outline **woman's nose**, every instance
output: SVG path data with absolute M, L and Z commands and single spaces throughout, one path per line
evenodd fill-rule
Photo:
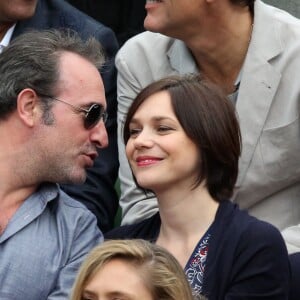
M 142 130 L 136 138 L 135 136 L 134 142 L 134 146 L 137 148 L 149 148 L 153 146 L 153 138 L 151 134 L 149 134 L 149 132 L 145 130 Z

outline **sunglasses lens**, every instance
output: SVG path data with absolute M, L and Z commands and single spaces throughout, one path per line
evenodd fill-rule
M 89 109 L 89 110 L 85 118 L 85 120 L 84 125 L 86 129 L 89 129 L 93 127 L 97 124 L 100 119 L 103 108 L 101 105 L 97 104 L 93 104 Z
M 102 105 L 97 104 L 93 104 L 89 109 L 85 119 L 84 125 L 86 129 L 89 129 L 95 126 L 100 120 L 102 118 L 104 123 L 106 122 L 108 115 L 106 111 L 104 109 Z

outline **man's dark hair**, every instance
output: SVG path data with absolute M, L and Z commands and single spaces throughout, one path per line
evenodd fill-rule
M 12 112 L 16 109 L 18 95 L 23 89 L 28 88 L 35 90 L 37 94 L 54 95 L 56 90 L 59 77 L 59 59 L 62 53 L 67 52 L 71 52 L 79 55 L 92 63 L 99 69 L 104 65 L 105 59 L 103 50 L 99 42 L 94 38 L 90 38 L 86 41 L 83 41 L 76 32 L 69 30 L 56 30 L 44 30 L 40 31 L 34 30 L 26 32 L 15 39 L 6 47 L 0 55 L 0 72 L 1 76 L 0 85 L 0 119 L 4 119 Z M 43 106 L 45 115 L 51 106 L 52 100 L 48 98 L 41 98 Z

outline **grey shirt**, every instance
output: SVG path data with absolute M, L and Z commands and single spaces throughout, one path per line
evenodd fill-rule
M 0 237 L 0 300 L 22 300 L 67 299 L 78 269 L 82 261 L 89 250 L 103 240 L 102 233 L 98 230 L 96 219 L 83 205 L 69 197 L 54 184 L 43 184 L 35 193 L 26 199 L 10 221 L 5 231 Z

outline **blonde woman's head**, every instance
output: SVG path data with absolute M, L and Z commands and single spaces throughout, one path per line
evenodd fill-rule
M 74 285 L 71 300 L 96 300 L 102 297 L 107 297 L 113 295 L 129 300 L 141 299 L 146 300 L 193 300 L 191 289 L 187 281 L 183 270 L 175 258 L 168 252 L 164 249 L 156 245 L 143 240 L 112 240 L 103 243 L 92 250 L 82 265 Z

